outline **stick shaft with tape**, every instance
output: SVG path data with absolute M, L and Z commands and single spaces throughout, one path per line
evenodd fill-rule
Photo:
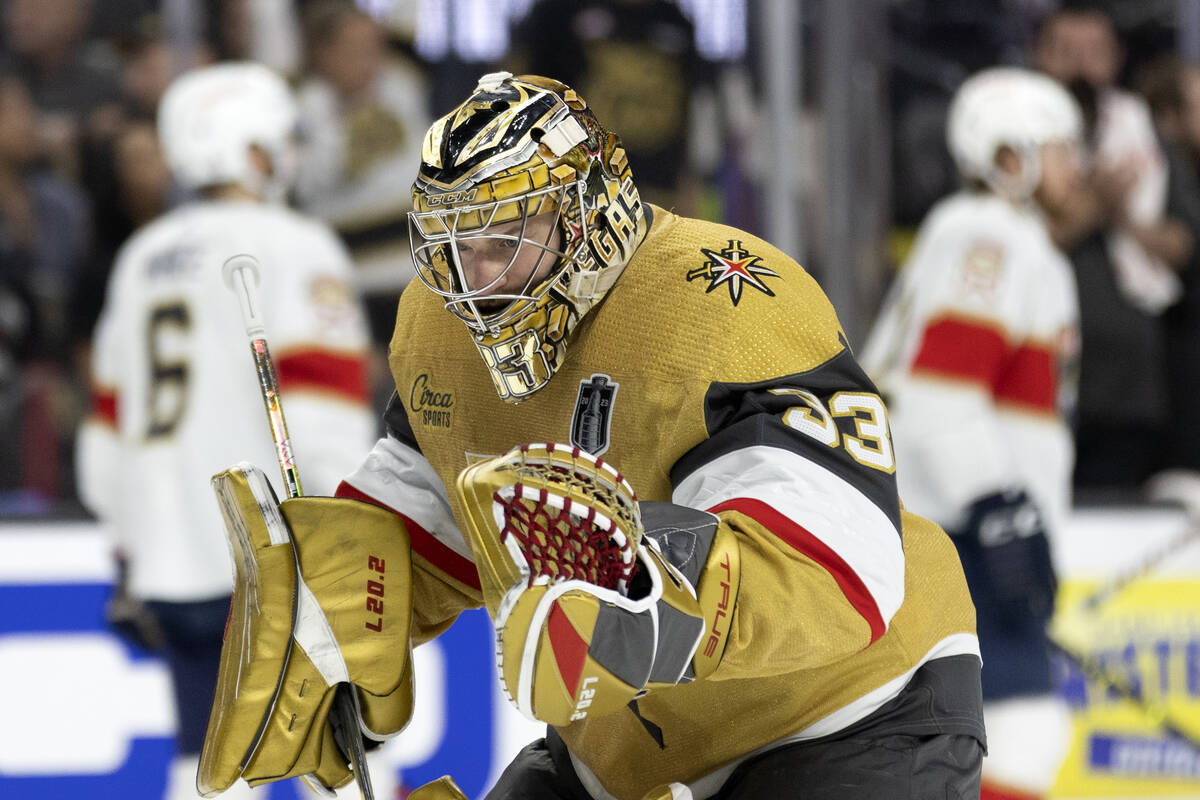
M 303 494 L 279 394 L 278 381 L 269 349 L 257 293 L 260 277 L 260 270 L 257 260 L 250 255 L 234 255 L 224 263 L 223 272 L 226 284 L 238 298 L 256 369 L 258 379 L 287 496 L 298 497 Z

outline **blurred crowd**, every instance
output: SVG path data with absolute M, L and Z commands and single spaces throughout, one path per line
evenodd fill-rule
M 414 44 L 418 8 L 462 8 L 470 4 L 327 0 L 3 0 L 0 22 L 0 432 L 0 516 L 78 513 L 71 456 L 75 429 L 87 410 L 87 352 L 114 255 L 130 234 L 182 200 L 160 153 L 155 127 L 156 103 L 173 77 L 190 66 L 221 60 L 259 60 L 289 78 L 301 108 L 299 176 L 293 204 L 333 225 L 353 254 L 377 349 L 373 382 L 380 406 L 389 391 L 384 355 L 396 299 L 412 274 L 405 216 L 422 133 L 440 109 L 440 97 L 456 97 L 481 74 L 496 67 L 554 75 L 578 87 L 600 116 L 622 132 L 644 196 L 654 202 L 760 233 L 755 191 L 764 171 L 745 150 L 751 145 L 758 56 L 752 43 L 735 62 L 706 57 L 697 47 L 697 16 L 707 4 L 669 0 L 545 0 L 495 5 L 496 24 L 506 26 L 503 46 L 488 57 L 428 59 Z M 1071 258 L 1080 291 L 1082 352 L 1076 420 L 1078 496 L 1196 496 L 1200 472 L 1200 416 L 1190 413 L 1191 392 L 1200 380 L 1200 112 L 1200 67 L 1177 60 L 1173 32 L 1113 9 L 1163 7 L 1163 3 L 1062 3 L 999 0 L 970 4 L 910 0 L 887 5 L 890 46 L 887 89 L 892 119 L 894 261 L 903 262 L 905 235 L 956 182 L 943 134 L 949 98 L 968 73 L 1003 62 L 1038 68 L 1068 86 L 1086 113 L 1088 170 L 1070 214 L 1051 221 L 1056 242 Z M 756 4 L 748 2 L 741 20 L 749 29 Z
M 0 454 L 0 516 L 78 513 L 71 452 L 76 428 L 88 409 L 88 350 L 114 257 L 132 233 L 185 199 L 166 167 L 156 132 L 157 104 L 173 77 L 192 67 L 219 61 L 246 60 L 264 63 L 290 80 L 299 105 L 298 172 L 291 204 L 331 224 L 351 252 L 376 347 L 372 380 L 380 411 L 388 393 L 385 349 L 391 334 L 397 297 L 412 275 L 405 215 L 422 136 L 434 116 L 435 98 L 499 65 L 553 74 L 578 83 L 603 115 L 618 118 L 647 197 L 670 206 L 693 209 L 704 194 L 690 164 L 717 161 L 711 126 L 692 125 L 693 93 L 713 83 L 696 51 L 694 25 L 672 1 L 526 5 L 526 13 L 509 21 L 496 9 L 492 23 L 512 25 L 504 62 L 450 58 L 436 66 L 416 55 L 413 38 L 417 4 L 312 0 L 4 0 L 0 22 L 0 426 L 6 442 Z M 565 35 L 542 36 L 547 25 Z M 709 132 L 701 138 L 688 135 L 700 127 Z

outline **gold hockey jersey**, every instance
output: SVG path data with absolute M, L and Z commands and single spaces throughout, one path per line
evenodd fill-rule
M 724 655 L 718 670 L 706 679 L 651 692 L 630 709 L 559 728 L 580 778 L 595 796 L 637 800 L 653 786 L 673 780 L 692 784 L 702 798 L 746 755 L 781 742 L 831 734 L 869 715 L 899 693 L 918 666 L 934 658 L 978 653 L 973 611 L 953 545 L 939 527 L 901 510 L 885 407 L 850 352 L 833 309 L 811 276 L 769 243 L 730 227 L 684 218 L 653 207 L 652 230 L 604 301 L 581 321 L 561 368 L 548 385 L 517 406 L 500 400 L 466 328 L 421 286 L 411 286 L 401 299 L 390 357 L 397 391 L 387 415 L 389 433 L 338 492 L 387 506 L 406 517 L 413 542 L 415 573 L 414 630 L 419 641 L 440 634 L 462 609 L 483 604 L 470 551 L 458 529 L 456 499 L 446 489 L 472 460 L 497 455 L 522 442 L 570 442 L 618 466 L 642 500 L 661 500 L 715 512 L 739 537 L 743 572 Z M 983 736 L 977 724 L 947 722 L 945 729 Z M 652 739 L 647 722 L 662 729 L 662 748 Z

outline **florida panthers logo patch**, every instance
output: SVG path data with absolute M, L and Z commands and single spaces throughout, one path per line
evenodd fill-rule
M 609 449 L 612 410 L 619 384 L 613 381 L 609 375 L 595 374 L 588 379 L 580 381 L 579 391 L 574 411 L 570 437 L 571 444 L 595 456 L 599 456 Z
M 732 302 L 736 306 L 741 299 L 743 286 L 747 285 L 773 298 L 774 292 L 763 282 L 762 277 L 779 277 L 778 273 L 760 264 L 761 258 L 748 252 L 742 245 L 741 240 L 730 240 L 727 247 L 719 251 L 701 247 L 701 253 L 708 259 L 703 266 L 690 270 L 686 277 L 689 282 L 698 279 L 708 280 L 706 293 L 711 293 L 719 286 L 723 285 L 728 288 Z

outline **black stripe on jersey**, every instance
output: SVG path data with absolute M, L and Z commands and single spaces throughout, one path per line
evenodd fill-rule
M 387 404 L 383 417 L 386 430 L 389 436 L 396 439 L 420 453 L 421 451 L 408 418 L 408 414 L 396 391 L 394 390 Z
M 854 391 L 878 395 L 878 391 L 847 349 L 812 370 L 754 383 L 712 383 L 705 397 L 705 420 L 709 438 L 688 452 L 673 465 L 670 475 L 672 486 L 678 486 L 687 476 L 721 456 L 752 446 L 763 445 L 781 448 L 797 454 L 825 468 L 860 491 L 885 513 L 899 531 L 901 527 L 900 506 L 895 475 L 860 463 L 850 456 L 842 446 L 832 447 L 786 424 L 782 418 L 788 409 L 804 403 L 797 396 L 772 394 L 770 389 L 806 389 L 825 403 L 837 392 Z M 833 417 L 842 436 L 855 434 L 854 420 L 847 417 Z

